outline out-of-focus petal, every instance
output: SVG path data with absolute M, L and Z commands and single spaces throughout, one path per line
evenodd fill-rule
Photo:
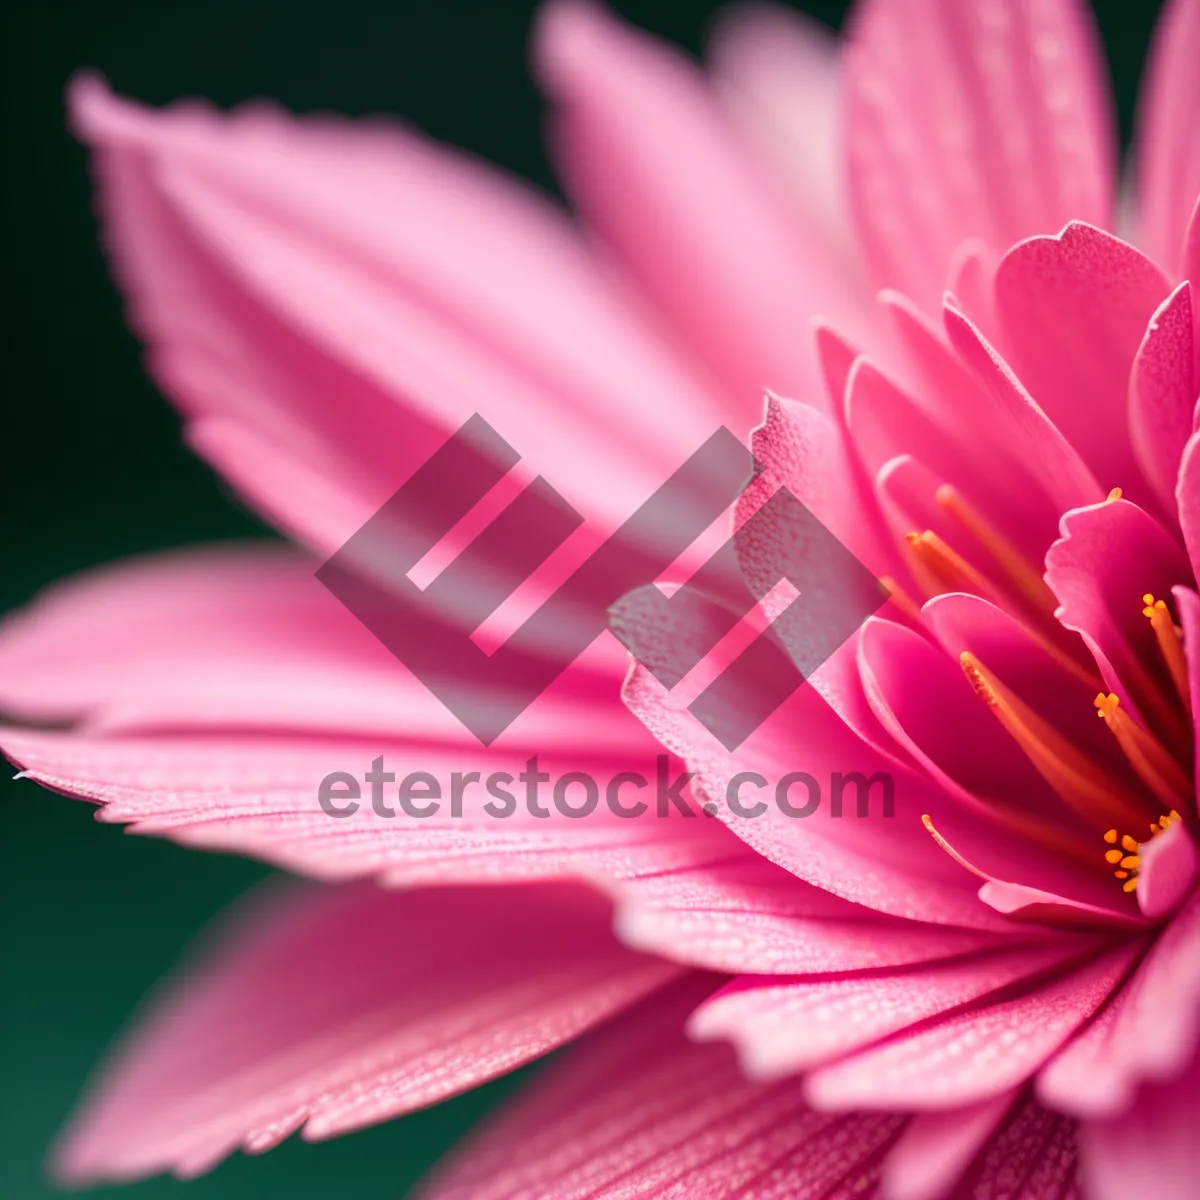
M 682 1034 L 687 1014 L 705 996 L 705 982 L 679 984 L 671 994 L 652 998 L 594 1034 L 562 1058 L 438 1169 L 420 1194 L 425 1200 L 563 1200 L 585 1196 L 598 1200 L 664 1200 L 685 1195 L 690 1200 L 763 1200 L 775 1196 L 847 1196 L 850 1185 L 869 1188 L 878 1177 L 880 1158 L 905 1122 L 903 1117 L 888 1114 L 836 1117 L 808 1110 L 795 1080 L 768 1086 L 747 1082 L 739 1073 L 726 1045 L 695 1045 Z
M 1097 228 L 1072 221 L 1058 236 L 1033 237 L 1011 249 L 1001 262 L 996 276 L 996 301 L 1007 357 L 1024 386 L 1085 460 L 1105 490 L 1120 486 L 1134 499 L 1144 499 L 1141 476 L 1127 436 L 1130 370 L 1150 319 L 1171 288 L 1158 266 L 1120 239 Z
M 184 1176 L 203 1172 L 237 1147 L 263 1152 L 302 1126 L 307 1139 L 324 1138 L 426 1106 L 543 1055 L 672 979 L 678 968 L 628 951 L 612 939 L 607 902 L 585 889 L 567 885 L 390 892 L 362 883 L 342 888 L 295 887 L 248 916 L 157 1000 L 102 1077 L 58 1151 L 58 1173 L 74 1183 L 135 1176 L 170 1169 Z
M 1136 141 L 1139 241 L 1150 255 L 1172 276 L 1180 269 L 1188 220 L 1200 189 L 1200 142 L 1195 125 L 1200 108 L 1200 74 L 1195 67 L 1200 60 L 1200 4 L 1195 0 L 1172 0 L 1164 8 L 1157 27 L 1140 97 Z M 1200 280 L 1191 274 L 1193 285 L 1200 287 Z
M 951 1190 L 1014 1107 L 1014 1093 L 1006 1093 L 977 1104 L 945 1112 L 919 1114 L 907 1127 L 886 1160 L 881 1190 L 882 1200 L 942 1200 Z
M 1195 1133 L 1200 1126 L 1200 1054 L 1187 1069 L 1170 1083 L 1145 1086 L 1130 1109 L 1110 1120 L 1082 1122 L 1079 1133 L 1081 1174 L 1089 1200 L 1129 1200 L 1134 1196 L 1145 1196 L 1160 1200 L 1193 1200 L 1200 1173 L 1200 1142 Z
M 936 312 L 953 254 L 964 240 L 975 237 L 997 254 L 1021 238 L 1058 229 L 1069 219 L 1083 219 L 1105 227 L 1111 219 L 1115 152 L 1102 58 L 1088 7 L 1074 0 L 1014 0 L 1010 3 L 978 5 L 949 0 L 865 0 L 852 29 L 846 64 L 847 128 L 852 208 L 861 240 L 878 282 L 903 289 L 929 312 Z
M 464 421 L 478 411 L 588 517 L 620 521 L 731 412 L 723 396 L 661 338 L 634 295 L 605 271 L 564 216 L 538 195 L 400 127 L 299 119 L 259 107 L 224 116 L 195 106 L 153 112 L 116 98 L 94 79 L 82 79 L 71 93 L 75 127 L 93 148 L 105 236 L 137 330 L 149 345 L 151 370 L 189 417 L 219 417 L 249 426 L 269 445 L 349 491 L 361 523 Z M 281 482 L 272 504 L 297 529 L 318 521 L 305 494 L 288 493 Z M 255 496 L 254 463 L 224 459 L 236 485 Z M 574 470 L 560 479 L 563 449 L 580 450 Z M 357 528 L 351 525 L 319 543 L 331 550 Z
M 841 118 L 840 58 L 836 39 L 830 30 L 801 14 L 774 4 L 754 2 L 733 7 L 720 17 L 709 44 L 713 83 L 735 120 L 786 184 L 807 227 L 840 255 L 847 270 L 853 269 L 851 234 L 847 220 L 841 156 L 842 135 Z
M 1192 431 L 1197 394 L 1196 353 L 1194 345 L 1193 296 L 1191 284 L 1185 281 L 1166 299 L 1152 317 L 1134 361 L 1130 384 L 1130 431 L 1134 450 L 1143 472 L 1169 520 L 1177 514 L 1176 488 L 1183 451 Z
M 822 405 L 816 362 L 803 341 L 806 322 L 815 314 L 827 316 L 856 338 L 871 317 L 831 263 L 819 237 L 799 225 L 775 182 L 740 140 L 699 71 L 673 50 L 616 23 L 597 6 L 577 0 L 562 0 L 543 9 L 535 50 L 541 78 L 553 104 L 555 147 L 567 186 L 585 216 L 619 260 L 725 386 L 739 407 L 741 432 L 753 422 L 763 388 Z

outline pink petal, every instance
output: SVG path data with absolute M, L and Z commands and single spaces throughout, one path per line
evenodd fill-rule
M 586 1196 L 596 1200 L 660 1200 L 685 1196 L 690 1200 L 763 1200 L 786 1195 L 848 1200 L 852 1188 L 870 1187 L 878 1179 L 879 1159 L 904 1122 L 894 1115 L 833 1117 L 808 1110 L 794 1081 L 765 1087 L 740 1078 L 728 1047 L 692 1045 L 681 1033 L 686 1014 L 703 998 L 705 983 L 697 981 L 644 1004 L 593 1035 L 559 1061 L 436 1171 L 420 1195 L 426 1200 L 564 1200 Z
M 1200 60 L 1200 5 L 1194 0 L 1173 0 L 1162 9 L 1142 87 L 1136 141 L 1140 240 L 1149 255 L 1171 274 L 1177 272 L 1189 217 L 1200 188 L 1200 144 L 1195 131 L 1196 112 L 1200 111 L 1200 82 L 1194 65 Z M 1195 274 L 1189 277 L 1200 287 Z
M 1193 890 L 1200 870 L 1200 858 L 1192 835 L 1183 821 L 1178 821 L 1145 844 L 1141 851 L 1142 865 L 1137 878 L 1137 899 L 1142 912 L 1149 920 L 1161 920 L 1174 912 Z
M 1183 453 L 1176 492 L 1180 524 L 1191 561 L 1193 578 L 1200 582 L 1200 429 L 1189 438 Z
M 939 1020 L 814 1072 L 807 1077 L 806 1094 L 815 1105 L 826 1110 L 909 1108 L 919 1110 L 952 1108 L 985 1100 L 1024 1082 L 1080 1027 L 1114 990 L 1134 959 L 1137 944 L 1109 952 L 1051 982 L 1032 987 L 1017 997 Z
M 798 1073 L 863 1047 L 1059 965 L 1078 954 L 1087 941 L 1078 935 L 1031 947 L 1017 947 L 894 973 L 878 971 L 830 980 L 766 980 L 743 977 L 702 1004 L 688 1023 L 690 1035 L 703 1040 L 728 1040 L 736 1046 L 742 1068 L 751 1078 L 768 1080 Z
M 951 343 L 983 386 L 991 402 L 991 419 L 1002 426 L 1006 444 L 1011 445 L 1025 465 L 1025 470 L 1060 511 L 1082 504 L 1097 502 L 1103 494 L 1088 466 L 1005 361 L 987 342 L 967 318 L 948 303 L 943 311 L 946 331 Z
M 1130 370 L 1151 316 L 1167 296 L 1170 286 L 1158 267 L 1132 247 L 1102 230 L 1074 221 L 1057 236 L 1034 237 L 1010 250 L 1001 262 L 996 275 L 996 302 L 1008 358 L 1020 379 L 1050 419 L 1080 453 L 1105 489 L 1120 486 L 1136 499 L 1141 495 L 1141 476 L 1126 438 Z
M 709 44 L 713 81 L 719 96 L 743 132 L 787 186 L 803 222 L 851 266 L 851 232 L 848 226 L 840 159 L 841 137 L 841 96 L 838 45 L 830 29 L 802 14 L 767 2 L 742 5 L 720 14 Z
M 847 132 L 853 212 L 873 271 L 881 283 L 901 288 L 929 312 L 936 311 L 953 253 L 966 238 L 977 238 L 997 253 L 1024 237 L 1057 229 L 1068 219 L 1084 219 L 1103 226 L 1111 219 L 1114 152 L 1102 56 L 1087 7 L 1069 0 L 978 6 L 935 0 L 867 0 L 859 9 L 846 56 Z
M 1016 801 L 1026 813 L 1042 812 L 1053 805 L 1053 796 L 1032 765 L 976 695 L 959 664 L 918 633 L 875 616 L 865 623 L 859 641 L 859 661 L 868 698 L 884 726 L 944 787 L 974 811 L 990 812 L 989 801 L 1006 807 Z
M 1109 1005 L 1044 1068 L 1037 1079 L 1038 1096 L 1048 1105 L 1077 1117 L 1098 1118 L 1115 1116 L 1127 1110 L 1141 1081 L 1173 1079 L 1191 1059 L 1200 1030 L 1200 894 L 1196 894 L 1160 934 L 1148 954 Z
M 162 997 L 105 1072 L 58 1152 L 58 1171 L 71 1182 L 124 1178 L 170 1169 L 185 1176 L 205 1170 L 239 1146 L 256 1153 L 269 1148 L 302 1126 L 308 1139 L 325 1138 L 436 1102 L 549 1051 L 670 980 L 676 969 L 620 948 L 610 935 L 607 903 L 585 890 L 567 886 L 391 892 L 359 884 L 341 889 L 295 888 L 249 915 Z
M 1200 696 L 1200 597 L 1192 589 L 1180 586 L 1173 590 L 1184 636 L 1184 648 L 1187 659 L 1190 696 Z M 1196 747 L 1196 777 L 1200 779 L 1200 706 L 1192 704 L 1193 727 Z
M 963 651 L 970 651 L 1002 680 L 1003 684 L 1060 732 L 1117 783 L 1131 789 L 1141 789 L 1141 782 L 1108 729 L 1096 718 L 1093 700 L 1102 683 L 1092 663 L 1088 670 L 1077 664 L 1088 659 L 1085 647 L 1052 656 L 1047 642 L 1002 609 L 982 598 L 971 595 L 950 593 L 935 597 L 922 607 L 923 618 L 947 653 L 957 661 Z M 1067 827 L 1079 819 L 1076 815 L 1060 803 L 1062 826 Z
M 625 701 L 662 743 L 682 757 L 696 776 L 692 786 L 702 802 L 710 802 L 735 833 L 760 854 L 816 886 L 871 909 L 911 920 L 1004 932 L 1012 927 L 978 903 L 972 878 L 948 858 L 927 835 L 919 820 L 937 789 L 873 749 L 848 729 L 814 689 L 801 686 L 732 756 L 647 670 L 635 667 L 625 687 Z M 787 817 L 771 804 L 758 819 L 740 819 L 729 813 L 726 799 L 729 782 L 740 771 L 757 771 L 774 783 L 796 769 L 811 773 L 823 790 L 834 772 L 860 771 L 868 780 L 880 770 L 892 776 L 895 789 L 895 817 L 884 818 L 877 803 L 866 818 L 832 819 L 826 810 L 807 820 Z
M 699 73 L 676 52 L 615 22 L 599 6 L 568 0 L 546 6 L 537 32 L 536 59 L 543 84 L 553 103 L 557 156 L 572 196 L 617 258 L 668 317 L 738 403 L 742 430 L 750 422 L 763 387 L 820 404 L 816 367 L 800 342 L 805 321 L 814 314 L 828 315 L 855 337 L 868 319 L 827 258 L 818 234 L 807 232 L 794 218 L 783 195 L 738 137 Z
M 1153 315 L 1136 357 L 1130 381 L 1130 433 L 1138 462 L 1165 512 L 1173 517 L 1176 511 L 1175 490 L 1183 451 L 1192 431 L 1197 392 L 1195 369 L 1196 349 L 1193 344 L 1193 308 L 1191 286 L 1185 280 Z
M 1081 1173 L 1089 1196 L 1099 1200 L 1129 1200 L 1134 1196 L 1152 1197 L 1156 1200 L 1193 1200 L 1200 1175 L 1200 1143 L 1195 1134 L 1200 1125 L 1200 1056 L 1196 1057 L 1188 1068 L 1172 1082 L 1145 1087 L 1130 1110 L 1111 1120 L 1082 1123 L 1080 1131 Z
M 885 1164 L 881 1193 L 883 1200 L 938 1200 L 947 1195 L 997 1129 L 1011 1115 L 1016 1094 L 1010 1092 L 965 1108 L 919 1115 L 911 1122 L 889 1154 Z
M 248 425 L 283 452 L 348 489 L 363 520 L 466 418 L 478 410 L 548 478 L 561 476 L 564 446 L 588 450 L 557 485 L 581 511 L 622 520 L 695 446 L 695 428 L 712 429 L 726 416 L 726 403 L 656 336 L 626 288 L 608 276 L 564 217 L 538 196 L 398 127 L 337 125 L 327 120 L 297 120 L 261 107 L 225 117 L 195 107 L 153 112 L 114 98 L 95 80 L 81 80 L 71 96 L 76 126 L 95 150 L 101 205 L 114 263 L 157 377 L 190 417 L 219 416 Z M 317 520 L 302 494 L 271 497 L 295 528 Z M 233 481 L 253 493 L 255 480 L 242 474 Z
M 1142 612 L 1144 593 L 1164 599 L 1175 585 L 1188 579 L 1191 573 L 1176 542 L 1153 517 L 1128 500 L 1118 499 L 1069 511 L 1062 518 L 1062 537 L 1050 548 L 1046 560 L 1046 582 L 1059 600 L 1058 618 L 1065 627 L 1080 633 L 1096 658 L 1108 689 L 1171 745 L 1183 735 L 1165 669 L 1153 670 L 1162 660 L 1155 635 Z
M 608 886 L 617 905 L 616 930 L 627 946 L 695 966 L 737 973 L 776 974 L 825 973 L 872 969 L 921 962 L 987 948 L 1005 939 L 1000 935 L 882 916 L 806 883 L 729 837 L 728 859 L 679 868 L 668 873 L 644 873 Z

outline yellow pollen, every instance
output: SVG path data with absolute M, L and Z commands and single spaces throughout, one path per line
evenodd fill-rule
M 1112 502 L 1122 498 L 1123 492 L 1120 487 L 1113 487 L 1106 498 L 1106 502 Z
M 1186 709 L 1190 711 L 1191 705 L 1187 666 L 1180 631 L 1175 624 L 1164 600 L 1156 600 L 1153 594 L 1147 592 L 1143 597 L 1143 615 L 1149 619 L 1162 655 L 1177 691 Z
M 931 590 L 935 592 L 956 591 L 967 591 L 996 600 L 995 592 L 983 576 L 934 532 L 927 530 L 922 533 L 909 532 L 905 539 L 918 565 L 935 585 Z
M 1086 821 L 1101 818 L 1140 819 L 1140 807 L 1135 798 L 1127 794 L 1096 765 L 1015 695 L 1008 691 L 973 654 L 965 650 L 960 656 L 960 662 L 969 681 L 1003 726 L 1050 785 Z
M 1118 830 L 1114 828 L 1107 831 L 1103 836 L 1103 840 L 1110 845 L 1116 842 L 1120 836 L 1120 844 L 1128 853 L 1115 849 L 1106 850 L 1104 856 L 1107 863 L 1117 868 L 1113 872 L 1116 879 L 1122 881 L 1122 890 L 1126 893 L 1133 892 L 1137 886 L 1138 876 L 1142 862 L 1141 850 L 1144 844 L 1140 844 L 1128 834 L 1118 835 Z M 1151 839 L 1181 819 L 1178 810 L 1173 810 L 1150 825 Z
M 1048 614 L 1053 614 L 1057 606 L 1056 598 L 1044 581 L 1041 575 L 984 516 L 968 503 L 951 484 L 942 484 L 935 493 L 937 503 L 956 518 L 986 549 L 1021 596 L 1030 602 L 1034 608 Z
M 1171 806 L 1186 803 L 1191 791 L 1190 782 L 1178 764 L 1152 734 L 1131 718 L 1120 705 L 1119 697 L 1114 693 L 1099 693 L 1094 700 L 1098 715 L 1113 733 L 1130 764 L 1159 800 Z

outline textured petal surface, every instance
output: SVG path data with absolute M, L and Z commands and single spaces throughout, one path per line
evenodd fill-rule
M 742 1067 L 752 1078 L 771 1079 L 803 1071 L 955 1008 L 1065 962 L 1087 944 L 1078 938 L 1062 937 L 1048 944 L 1004 950 L 901 972 L 876 971 L 829 980 L 739 980 L 705 1002 L 689 1020 L 689 1033 L 704 1040 L 725 1039 L 737 1046 Z
M 641 1005 L 573 1049 L 436 1173 L 421 1194 L 426 1200 L 562 1200 L 586 1196 L 595 1200 L 629 1200 L 688 1196 L 689 1200 L 762 1200 L 790 1195 L 844 1200 L 870 1192 L 879 1175 L 880 1160 L 905 1122 L 893 1114 L 836 1117 L 807 1110 L 794 1080 L 774 1085 L 751 1084 L 740 1077 L 727 1046 L 691 1044 L 681 1030 L 687 1013 L 704 994 L 704 984 L 687 984 Z
M 1023 237 L 1052 232 L 1073 218 L 1105 226 L 1110 220 L 1114 157 L 1102 59 L 1087 7 L 1075 0 L 1024 0 L 992 5 L 962 4 L 952 0 L 866 0 L 852 29 L 846 68 L 847 130 L 852 206 L 860 238 L 879 283 L 903 289 L 928 311 L 935 313 L 954 252 L 966 238 L 978 239 L 998 254 Z
M 1022 382 L 1049 417 L 1079 451 L 1105 490 L 1120 486 L 1135 500 L 1142 496 L 1141 478 L 1126 435 L 1130 371 L 1151 317 L 1170 291 L 1162 271 L 1134 248 L 1100 229 L 1073 222 L 1058 236 L 1034 237 L 1012 248 L 1001 261 L 996 278 L 996 300 L 1008 358 Z
M 819 1108 L 843 1110 L 856 1108 L 938 1110 L 979 1102 L 1003 1092 L 1030 1078 L 1102 1004 L 1118 984 L 1136 955 L 1136 946 L 1119 948 L 1040 986 L 1033 987 L 1011 998 L 953 1015 L 814 1071 L 807 1077 L 806 1094 Z
M 435 1102 L 547 1052 L 666 982 L 676 969 L 621 948 L 610 935 L 608 904 L 585 889 L 566 886 L 390 892 L 362 884 L 341 888 L 295 887 L 261 905 L 157 1001 L 104 1076 L 58 1152 L 59 1172 L 70 1181 L 128 1177 L 170 1168 L 185 1176 L 202 1171 L 236 1148 L 264 1151 L 303 1125 L 306 1138 L 326 1137 Z
M 1101 1014 L 1043 1069 L 1037 1080 L 1038 1094 L 1047 1105 L 1074 1116 L 1097 1118 L 1117 1115 L 1131 1104 L 1139 1081 L 1169 1079 L 1180 1071 L 1193 1053 L 1200 1027 L 1200 895 L 1195 895 L 1162 932 L 1130 980 Z
M 1200 188 L 1200 139 L 1196 135 L 1196 121 L 1200 106 L 1200 76 L 1195 65 L 1200 59 L 1200 4 L 1195 0 L 1170 0 L 1160 17 L 1140 99 L 1136 149 L 1137 155 L 1140 244 L 1167 272 L 1178 272 L 1182 256 L 1185 230 Z
M 1193 295 L 1190 283 L 1184 281 L 1153 315 L 1136 357 L 1130 382 L 1130 431 L 1137 460 L 1163 510 L 1173 518 L 1176 511 L 1175 492 L 1183 451 L 1191 434 L 1197 395 L 1196 354 L 1193 342 Z

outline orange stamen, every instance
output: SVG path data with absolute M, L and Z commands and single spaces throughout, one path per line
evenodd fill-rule
M 1079 751 L 1056 730 L 1007 689 L 967 650 L 960 655 L 960 662 L 967 677 L 1002 725 L 1050 785 L 1068 805 L 1088 821 L 1102 817 L 1136 821 L 1143 819 L 1137 800 L 1114 785 L 1104 772 Z
M 1157 599 L 1150 593 L 1143 595 L 1143 615 L 1149 619 L 1161 652 L 1178 693 L 1186 710 L 1191 711 L 1190 688 L 1188 678 L 1187 664 L 1180 632 L 1173 620 L 1165 602 Z
M 1140 852 L 1144 843 L 1140 844 L 1129 835 L 1120 835 L 1120 844 L 1128 853 L 1114 849 L 1106 850 L 1104 858 L 1109 864 L 1118 867 L 1113 872 L 1116 879 L 1123 881 L 1122 889 L 1126 894 L 1136 890 L 1142 860 Z M 1151 839 L 1181 819 L 1178 811 L 1173 810 L 1168 814 L 1160 817 L 1158 821 L 1150 825 Z M 1111 845 L 1118 841 L 1118 830 L 1112 827 L 1103 836 L 1104 841 Z
M 996 600 L 995 591 L 983 576 L 934 532 L 927 530 L 922 533 L 911 532 L 906 535 L 906 541 L 919 565 L 924 569 L 925 574 L 935 582 L 934 593 L 943 592 L 967 591 Z
M 966 501 L 951 484 L 943 484 L 937 489 L 935 496 L 938 504 L 955 517 L 986 549 L 1016 589 L 1036 610 L 1052 615 L 1057 607 L 1057 599 L 1044 581 L 1041 575 L 983 515 Z
M 1098 713 L 1115 736 L 1127 759 L 1158 799 L 1172 807 L 1186 803 L 1191 790 L 1190 783 L 1181 768 L 1153 736 L 1132 719 L 1120 705 L 1119 697 L 1114 693 L 1104 694 L 1097 694 L 1094 702 Z

